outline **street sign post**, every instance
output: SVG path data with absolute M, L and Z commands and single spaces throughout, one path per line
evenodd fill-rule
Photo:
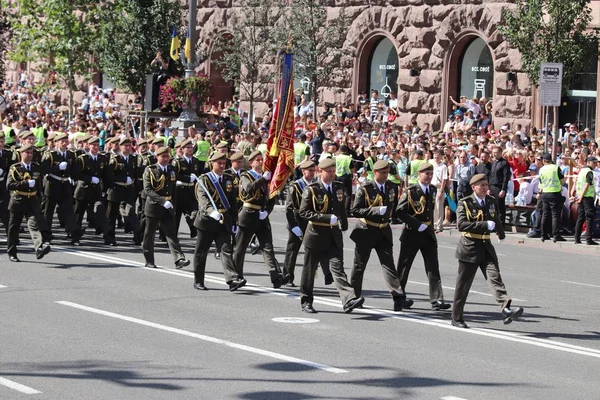
M 544 151 L 548 152 L 548 135 L 549 113 L 549 107 L 558 107 L 561 105 L 562 91 L 563 63 L 542 63 L 540 67 L 540 76 L 539 93 L 540 105 L 546 107 L 545 128 L 545 140 Z

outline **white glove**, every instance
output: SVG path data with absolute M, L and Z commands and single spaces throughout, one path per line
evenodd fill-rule
M 1 167 L 0 169 L 0 175 L 1 177 L 4 173 L 3 169 Z
M 99 178 L 98 178 L 94 176 L 91 179 L 91 183 L 94 184 L 98 184 L 99 182 Z
M 426 230 L 428 227 L 427 225 L 423 224 L 421 224 L 418 229 L 418 232 L 422 232 Z
M 133 181 L 131 177 L 127 177 L 126 181 L 127 185 L 129 185 L 133 183 Z
M 177 180 L 176 183 L 176 185 L 181 185 L 184 183 L 181 181 Z
M 216 211 L 211 212 L 210 217 L 216 220 L 216 221 L 220 221 L 222 217 L 222 216 L 219 212 L 215 210 Z
M 271 180 L 272 175 L 270 171 L 267 171 L 263 173 L 263 176 L 267 181 Z
M 301 238 L 302 236 L 302 229 L 301 231 L 300 227 L 296 226 L 291 229 L 292 233 L 294 233 L 297 237 Z
M 71 178 L 69 178 L 69 183 L 72 185 L 74 185 L 74 180 Z
M 331 215 L 330 224 L 333 225 L 337 223 L 338 221 L 338 219 L 336 215 Z
M 68 165 L 67 162 L 64 161 L 60 163 L 59 164 L 58 166 L 61 171 L 67 170 L 66 169 Z
M 163 206 L 165 209 L 169 209 L 173 208 L 173 204 L 169 201 L 165 201 L 165 204 L 164 202 Z
M 487 226 L 489 231 L 493 231 L 495 228 L 495 222 L 493 221 L 487 221 Z
M 262 220 L 266 219 L 268 216 L 268 212 L 266 211 L 260 211 L 259 214 L 259 219 Z
M 384 215 L 385 214 L 387 210 L 387 206 L 380 206 L 379 209 L 379 213 L 380 215 Z
M 232 232 L 233 234 L 237 234 L 239 230 L 239 227 L 237 225 L 233 225 L 232 228 Z
M 504 241 L 504 239 L 498 239 L 498 243 L 503 243 Z
M 190 177 L 190 183 L 195 182 L 198 178 L 195 174 L 191 174 Z
M 35 186 L 36 182 L 35 180 L 31 179 L 32 180 L 28 180 L 28 184 L 30 188 L 33 188 Z

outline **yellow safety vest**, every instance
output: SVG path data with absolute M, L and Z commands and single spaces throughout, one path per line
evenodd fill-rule
M 11 137 L 10 134 L 10 133 L 13 129 L 13 128 L 9 126 L 5 126 L 4 125 L 3 130 L 5 137 L 5 145 L 10 146 L 8 145 L 12 145 L 16 143 L 16 141 L 15 137 Z
M 585 167 L 580 170 L 577 179 L 576 188 L 578 196 L 589 197 L 595 197 L 595 190 L 593 184 L 589 186 L 585 193 L 582 194 L 584 188 L 586 184 L 586 177 L 589 172 L 592 172 L 591 168 Z
M 31 130 L 34 135 L 35 139 L 34 143 L 35 147 L 44 147 L 46 144 L 46 140 L 44 136 L 44 128 L 42 127 L 36 127 Z
M 365 170 L 367 165 L 371 168 L 368 170 L 367 171 L 367 180 L 371 180 L 370 181 L 374 180 L 374 162 L 372 158 L 370 157 L 366 160 L 365 161 Z
M 410 162 L 410 167 L 409 184 L 416 184 L 418 180 L 418 169 L 421 164 L 425 162 L 424 160 L 419 159 L 415 159 Z
M 298 142 L 294 144 L 294 162 L 296 166 L 303 162 L 305 158 L 306 152 L 308 145 L 302 142 Z
M 335 157 L 336 167 L 336 176 L 340 177 L 346 175 L 350 175 L 351 173 L 350 166 L 352 159 L 350 155 L 340 154 Z
M 389 160 L 390 168 L 390 172 L 387 179 L 394 183 L 399 184 L 402 182 L 392 174 L 395 170 L 396 174 L 399 174 L 398 167 L 394 160 Z
M 196 151 L 194 155 L 194 157 L 198 159 L 200 161 L 206 162 L 208 159 L 210 148 L 210 144 L 207 140 L 202 140 L 197 142 L 196 147 Z
M 544 166 L 540 169 L 539 175 L 540 183 L 540 187 L 543 193 L 560 193 L 562 188 L 561 183 L 558 176 L 558 167 L 553 164 L 549 164 Z

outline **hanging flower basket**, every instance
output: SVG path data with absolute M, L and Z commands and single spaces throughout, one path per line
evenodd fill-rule
M 203 104 L 210 92 L 211 86 L 211 82 L 207 75 L 203 74 L 197 74 L 199 75 L 187 78 L 181 78 L 175 77 L 171 78 L 160 88 L 159 97 L 160 104 L 162 109 L 167 109 L 177 113 L 180 109 L 195 108 L 197 104 Z

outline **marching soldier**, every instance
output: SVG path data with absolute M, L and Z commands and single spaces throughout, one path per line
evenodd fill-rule
M 238 217 L 239 231 L 236 238 L 237 245 L 234 251 L 234 262 L 238 272 L 238 279 L 243 279 L 243 272 L 246 249 L 255 233 L 263 251 L 263 256 L 268 269 L 273 287 L 278 288 L 287 283 L 287 277 L 284 278 L 275 258 L 271 226 L 268 217 L 274 206 L 274 200 L 269 200 L 268 185 L 271 175 L 270 171 L 263 172 L 263 155 L 258 151 L 254 151 L 248 158 L 252 169 L 245 172 L 241 175 L 239 189 L 243 205 Z
M 138 231 L 134 233 L 134 240 L 135 244 L 141 244 L 145 230 L 146 219 L 145 218 L 145 209 L 146 195 L 143 189 L 143 178 L 142 176 L 148 166 L 156 164 L 157 160 L 155 153 L 159 149 L 164 145 L 164 141 L 160 138 L 155 138 L 150 144 L 151 150 L 138 157 L 138 164 L 139 178 L 142 182 L 141 189 L 139 196 L 140 200 L 138 217 L 140 222 Z
M 120 140 L 120 154 L 112 156 L 109 163 L 106 177 L 108 182 L 107 198 L 108 202 L 107 213 L 109 224 L 108 240 L 105 243 L 116 247 L 115 230 L 117 216 L 119 212 L 134 233 L 139 229 L 139 222 L 135 213 L 135 203 L 137 198 L 134 185 L 137 175 L 137 159 L 135 155 L 131 154 L 131 141 L 128 137 Z
M 383 160 L 379 160 L 373 165 L 374 175 L 374 181 L 369 181 L 363 186 L 358 188 L 352 210 L 352 215 L 359 219 L 350 237 L 356 244 L 354 261 L 350 282 L 357 297 L 361 296 L 364 273 L 372 250 L 376 250 L 384 274 L 384 278 L 394 301 L 394 311 L 401 311 L 406 296 L 400 284 L 399 278 L 394 264 L 393 253 L 393 236 L 389 221 L 398 203 L 397 187 L 394 183 L 388 180 L 390 166 L 388 162 Z
M 27 217 L 27 224 L 36 252 L 36 259 L 41 259 L 52 250 L 41 232 L 47 231 L 46 223 L 40 209 L 39 193 L 41 186 L 42 177 L 39 164 L 32 162 L 34 151 L 32 144 L 26 144 L 19 148 L 21 162 L 11 165 L 8 176 L 7 188 L 10 192 L 11 198 L 8 206 L 10 214 L 8 232 L 8 252 L 10 261 L 19 262 L 17 255 L 17 246 L 20 227 L 23 217 Z
M 103 191 L 102 186 L 105 179 L 105 175 L 109 162 L 108 156 L 99 152 L 99 137 L 93 137 L 88 140 L 90 153 L 81 155 L 77 158 L 74 169 L 74 178 L 77 182 L 74 194 L 75 202 L 74 210 L 77 226 L 81 227 L 83 219 L 84 213 L 92 214 L 91 220 L 95 223 L 96 234 L 102 233 L 105 243 L 110 242 L 109 230 L 109 226 L 103 199 Z
M 308 186 L 303 192 L 300 208 L 300 217 L 308 221 L 308 226 L 305 232 L 304 244 L 305 248 L 304 266 L 302 272 L 300 289 L 302 311 L 309 313 L 317 313 L 312 304 L 314 299 L 313 292 L 315 273 L 319 262 L 328 263 L 337 289 L 341 299 L 344 312 L 349 313 L 364 303 L 364 297 L 356 297 L 354 290 L 348 282 L 343 265 L 343 238 L 342 231 L 347 231 L 348 223 L 345 208 L 344 189 L 341 183 L 335 181 L 335 159 L 325 159 L 319 163 L 321 180 Z
M 10 196 L 6 186 L 6 179 L 8 175 L 9 169 L 12 164 L 12 160 L 13 156 L 11 150 L 5 149 L 5 136 L 4 132 L 0 132 L 0 220 L 2 223 L 6 232 L 8 232 L 9 216 L 8 208 Z
M 195 238 L 197 233 L 194 224 L 198 207 L 198 202 L 195 195 L 195 184 L 200 174 L 200 162 L 193 155 L 194 149 L 191 140 L 187 139 L 182 142 L 180 146 L 183 153 L 181 157 L 175 158 L 172 162 L 172 166 L 175 167 L 177 178 L 175 201 L 175 220 L 176 232 L 179 232 L 181 217 L 184 216 L 189 227 L 190 231 L 190 237 Z
M 302 244 L 302 240 L 308 224 L 307 221 L 299 216 L 299 212 L 303 190 L 314 181 L 316 169 L 316 165 L 313 161 L 310 160 L 299 163 L 298 167 L 303 177 L 294 181 L 288 186 L 286 203 L 285 207 L 289 233 L 284 264 L 285 272 L 289 277 L 289 281 L 285 286 L 295 287 L 294 280 L 294 273 L 298 254 Z M 327 263 L 321 263 L 325 278 L 325 284 L 330 285 L 334 280 Z
M 242 167 L 244 162 L 244 158 L 242 152 L 235 152 L 229 159 L 231 162 L 231 168 L 228 168 L 225 172 L 233 176 L 234 193 L 236 201 L 238 212 L 241 208 L 243 203 L 239 197 L 239 185 L 241 176 L 246 170 Z
M 523 307 L 511 308 L 511 299 L 508 295 L 500 274 L 498 258 L 490 239 L 491 233 L 495 231 L 501 241 L 506 237 L 501 221 L 497 203 L 494 197 L 487 195 L 489 188 L 486 174 L 477 174 L 470 179 L 470 183 L 473 193 L 460 201 L 457 210 L 457 227 L 462 234 L 455 253 L 459 263 L 459 267 L 452 314 L 452 325 L 461 328 L 469 328 L 463 319 L 463 311 L 471 285 L 478 268 L 482 270 L 487 279 L 496 300 L 501 306 L 501 311 L 504 318 L 504 324 L 508 324 L 517 319 L 523 314 Z
M 199 203 L 194 225 L 197 230 L 197 236 L 194 257 L 194 273 L 195 279 L 194 288 L 198 290 L 208 290 L 204 281 L 207 255 L 212 242 L 216 241 L 216 251 L 221 254 L 221 261 L 226 281 L 231 292 L 237 290 L 246 284 L 246 280 L 238 274 L 233 258 L 232 235 L 236 234 L 238 229 L 237 225 L 238 211 L 236 205 L 234 182 L 234 177 L 225 171 L 226 157 L 224 153 L 215 153 L 208 161 L 212 167 L 212 171 L 202 175 L 198 180 L 196 187 L 196 195 Z
M 32 161 L 33 163 L 40 164 L 42 160 L 43 153 L 38 149 L 34 147 L 35 138 L 32 132 L 27 130 L 19 133 L 18 137 L 20 138 L 21 147 L 28 144 L 32 145 L 33 152 Z M 13 151 L 13 162 L 17 163 L 21 161 L 21 152 L 17 151 Z
M 182 268 L 189 265 L 190 261 L 186 260 L 179 243 L 175 229 L 175 219 L 174 207 L 171 201 L 175 192 L 176 178 L 175 168 L 169 164 L 170 156 L 170 148 L 163 147 L 156 152 L 158 162 L 146 168 L 143 177 L 143 184 L 146 197 L 145 208 L 146 222 L 143 241 L 143 251 L 147 268 L 156 268 L 154 257 L 154 245 L 156 229 L 160 226 L 166 238 L 168 246 L 175 261 L 176 268 Z
M 450 308 L 450 304 L 444 302 L 439 266 L 437 238 L 432 225 L 436 192 L 435 186 L 430 185 L 433 175 L 433 166 L 429 163 L 418 163 L 418 176 L 416 184 L 410 185 L 401 197 L 396 212 L 401 221 L 406 224 L 400 238 L 401 244 L 400 253 L 397 265 L 397 269 L 402 291 L 405 292 L 409 274 L 416 254 L 420 251 L 423 257 L 429 284 L 429 295 L 432 309 L 438 311 Z M 410 308 L 414 302 L 409 299 L 403 299 L 401 308 Z
M 43 214 L 49 229 L 51 230 L 54 213 L 58 205 L 69 234 L 71 237 L 73 245 L 79 245 L 81 234 L 81 227 L 77 224 L 73 210 L 73 188 L 71 182 L 71 177 L 76 158 L 75 154 L 67 150 L 68 140 L 66 133 L 60 133 L 55 138 L 56 150 L 49 151 L 44 154 L 41 165 L 41 170 L 46 176 L 44 183 L 44 198 L 42 204 Z
M 598 243 L 593 240 L 592 230 L 595 213 L 595 202 L 596 194 L 594 184 L 594 175 L 593 171 L 596 167 L 598 161 L 596 157 L 590 156 L 586 158 L 587 166 L 581 169 L 578 174 L 577 179 L 576 186 L 573 191 L 572 195 L 577 197 L 577 220 L 574 235 L 576 244 L 580 244 L 584 220 L 586 224 L 586 245 L 597 245 Z

